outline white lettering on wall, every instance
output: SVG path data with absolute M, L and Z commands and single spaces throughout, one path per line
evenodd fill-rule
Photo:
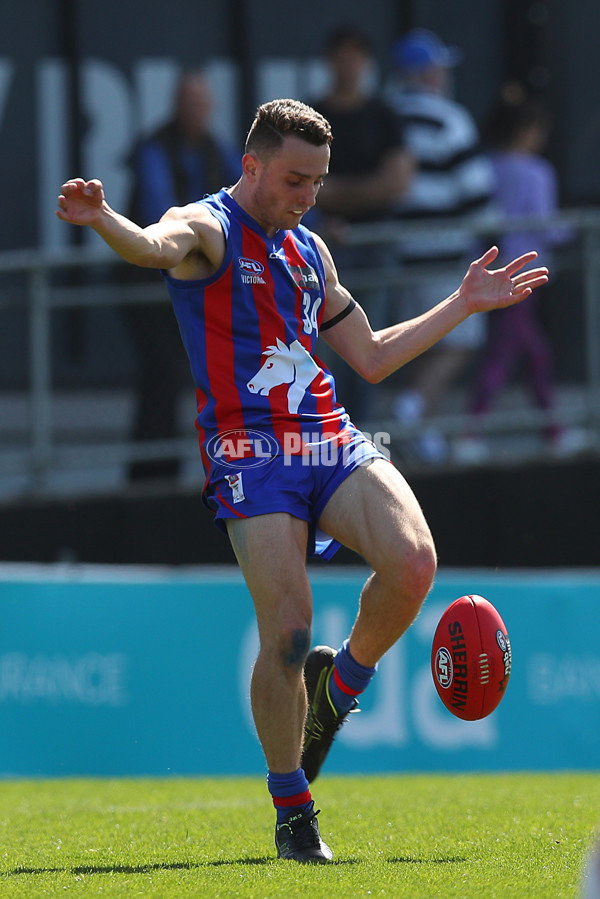
M 139 136 L 166 121 L 172 109 L 173 91 L 182 67 L 176 57 L 141 57 L 133 62 L 131 81 L 119 67 L 105 60 L 86 58 L 81 63 L 81 100 L 85 131 L 82 150 L 84 172 L 70 172 L 70 140 L 73 110 L 69 109 L 69 82 L 65 62 L 57 58 L 43 58 L 36 68 L 36 137 L 39 195 L 38 211 L 40 244 L 48 249 L 70 245 L 69 231 L 55 216 L 57 190 L 67 177 L 98 177 L 105 183 L 110 204 L 120 211 L 124 210 L 128 195 L 130 177 L 129 154 Z M 328 82 L 328 71 L 320 58 L 263 58 L 257 70 L 257 104 L 278 96 L 294 96 L 309 101 L 325 92 Z M 204 66 L 214 92 L 214 131 L 220 138 L 241 149 L 245 138 L 239 131 L 239 73 L 233 61 L 226 58 L 213 58 Z M 3 58 L 0 62 L 0 124 L 12 81 L 14 63 Z M 103 246 L 95 234 L 86 230 L 86 239 Z M 374 81 L 374 74 L 370 73 L 369 84 Z
M 155 58 L 151 57 L 138 59 L 133 66 L 133 89 L 136 100 L 135 105 L 135 112 L 134 131 L 140 135 L 146 135 L 168 120 L 171 114 L 180 67 L 176 60 L 170 57 L 162 58 Z
M 142 58 L 134 65 L 131 83 L 119 68 L 103 60 L 89 58 L 83 61 L 81 68 L 81 103 L 85 126 L 82 145 L 82 172 L 70 172 L 70 140 L 73 112 L 68 105 L 69 85 L 66 64 L 59 59 L 47 58 L 40 61 L 36 74 L 36 127 L 37 161 L 40 187 L 38 208 L 40 243 L 47 248 L 66 247 L 71 242 L 68 228 L 55 217 L 56 202 L 60 185 L 69 177 L 99 177 L 104 182 L 110 206 L 124 212 L 128 201 L 131 177 L 130 154 L 137 139 L 168 119 L 171 112 L 174 90 L 181 67 L 173 57 L 160 58 Z M 242 142 L 236 138 L 236 72 L 230 61 L 214 59 L 206 68 L 215 96 L 214 131 L 234 146 Z M 0 68 L 0 115 L 10 79 L 9 68 Z M 103 250 L 106 246 L 90 229 L 86 229 L 84 238 Z
M 342 728 L 340 738 L 346 745 L 361 748 L 370 748 L 374 746 L 399 746 L 406 745 L 409 739 L 408 728 L 408 713 L 407 704 L 410 700 L 406 686 L 407 678 L 401 645 L 397 643 L 386 654 L 384 663 L 380 665 L 378 672 L 368 690 L 375 694 L 375 703 L 368 711 L 364 710 L 360 713 L 352 716 L 351 726 Z
M 44 59 L 37 67 L 36 139 L 37 161 L 39 176 L 38 206 L 39 224 L 38 232 L 40 244 L 49 249 L 67 245 L 69 241 L 68 229 L 56 218 L 57 198 L 61 184 L 68 178 L 82 173 L 68 172 L 70 113 L 67 106 L 68 85 L 66 68 L 59 59 Z
M 85 120 L 87 124 L 82 147 L 84 178 L 101 177 L 112 207 L 123 211 L 128 202 L 131 179 L 128 157 L 134 136 L 135 120 L 132 91 L 127 80 L 117 68 L 101 60 L 88 59 L 83 67 L 82 102 Z M 84 229 L 86 241 L 98 242 L 98 246 L 106 246 L 91 229 Z
M 430 666 L 431 642 L 435 628 L 445 607 L 442 603 L 428 604 L 411 628 L 410 642 L 401 640 L 391 648 L 381 661 L 378 672 L 369 688 L 369 699 L 365 698 L 361 714 L 352 715 L 349 726 L 342 728 L 338 739 L 347 746 L 362 750 L 386 746 L 403 747 L 412 742 L 418 742 L 437 750 L 457 751 L 469 747 L 490 749 L 496 746 L 499 738 L 496 720 L 493 715 L 479 721 L 467 722 L 452 716 L 444 707 L 435 691 Z M 256 623 L 250 622 L 241 644 L 238 671 L 241 701 L 248 727 L 254 730 L 249 698 L 249 682 L 253 665 L 260 648 Z M 314 633 L 318 641 L 337 648 L 349 632 L 352 622 L 348 611 L 338 606 L 330 605 L 322 608 L 315 616 Z M 414 663 L 417 650 L 419 663 Z M 409 659 L 407 645 L 411 654 Z
M 549 654 L 534 654 L 529 660 L 527 674 L 528 695 L 533 703 L 544 706 L 559 704 L 566 700 L 584 703 L 597 703 L 600 698 L 600 656 L 558 656 Z
M 52 703 L 74 703 L 90 706 L 124 706 L 128 701 L 126 682 L 127 655 L 119 653 L 101 654 L 94 651 L 74 658 L 61 655 L 28 654 L 15 652 L 0 655 L 0 702 L 31 703 L 37 701 Z

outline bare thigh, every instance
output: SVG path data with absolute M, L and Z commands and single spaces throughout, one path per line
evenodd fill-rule
M 318 525 L 328 534 L 363 557 L 377 571 L 384 570 L 390 563 L 396 564 L 405 556 L 411 556 L 413 552 L 434 545 L 431 533 L 416 497 L 405 479 L 393 465 L 381 459 L 376 459 L 357 468 L 339 487 L 326 505 Z

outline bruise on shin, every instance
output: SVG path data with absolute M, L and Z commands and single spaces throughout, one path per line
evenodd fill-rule
M 282 654 L 284 663 L 287 667 L 302 668 L 308 653 L 310 640 L 308 628 L 300 628 L 291 632 L 288 640 L 283 648 Z

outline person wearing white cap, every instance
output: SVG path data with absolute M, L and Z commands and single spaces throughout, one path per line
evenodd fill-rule
M 468 221 L 489 211 L 493 192 L 493 174 L 488 161 L 480 151 L 478 129 L 469 111 L 451 97 L 451 70 L 463 57 L 458 48 L 445 45 L 433 32 L 416 28 L 398 40 L 392 48 L 394 77 L 386 92 L 386 98 L 401 117 L 406 147 L 415 159 L 417 167 L 409 188 L 398 200 L 394 213 L 407 222 L 458 217 Z M 414 425 L 424 423 L 417 439 L 409 445 L 422 461 L 440 463 L 449 451 L 442 435 L 425 424 L 427 417 L 439 410 L 441 401 L 484 341 L 484 320 L 471 320 L 458 328 L 416 367 L 408 387 L 397 396 L 393 405 L 394 415 L 405 424 Z M 461 265 L 476 248 L 471 229 L 467 226 L 444 231 L 428 230 L 426 234 L 402 240 L 398 248 L 399 257 L 407 272 L 416 276 L 405 292 L 401 313 L 403 318 L 418 314 L 428 309 L 437 295 L 446 295 L 448 286 L 456 279 L 451 266 Z M 447 268 L 447 273 L 434 273 L 430 268 L 434 266 Z

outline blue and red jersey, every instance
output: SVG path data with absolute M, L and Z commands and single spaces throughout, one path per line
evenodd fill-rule
M 225 190 L 200 200 L 221 223 L 227 244 L 223 263 L 212 277 L 202 280 L 178 280 L 163 271 L 188 356 L 197 393 L 198 408 L 197 425 L 203 462 L 208 473 L 215 455 L 224 454 L 229 462 L 238 457 L 251 457 L 256 449 L 256 433 L 262 447 L 270 445 L 272 452 L 301 453 L 305 444 L 332 439 L 343 440 L 349 416 L 337 401 L 332 373 L 313 355 L 324 310 L 326 291 L 323 264 L 311 232 L 301 224 L 295 230 L 279 230 L 271 239 Z

